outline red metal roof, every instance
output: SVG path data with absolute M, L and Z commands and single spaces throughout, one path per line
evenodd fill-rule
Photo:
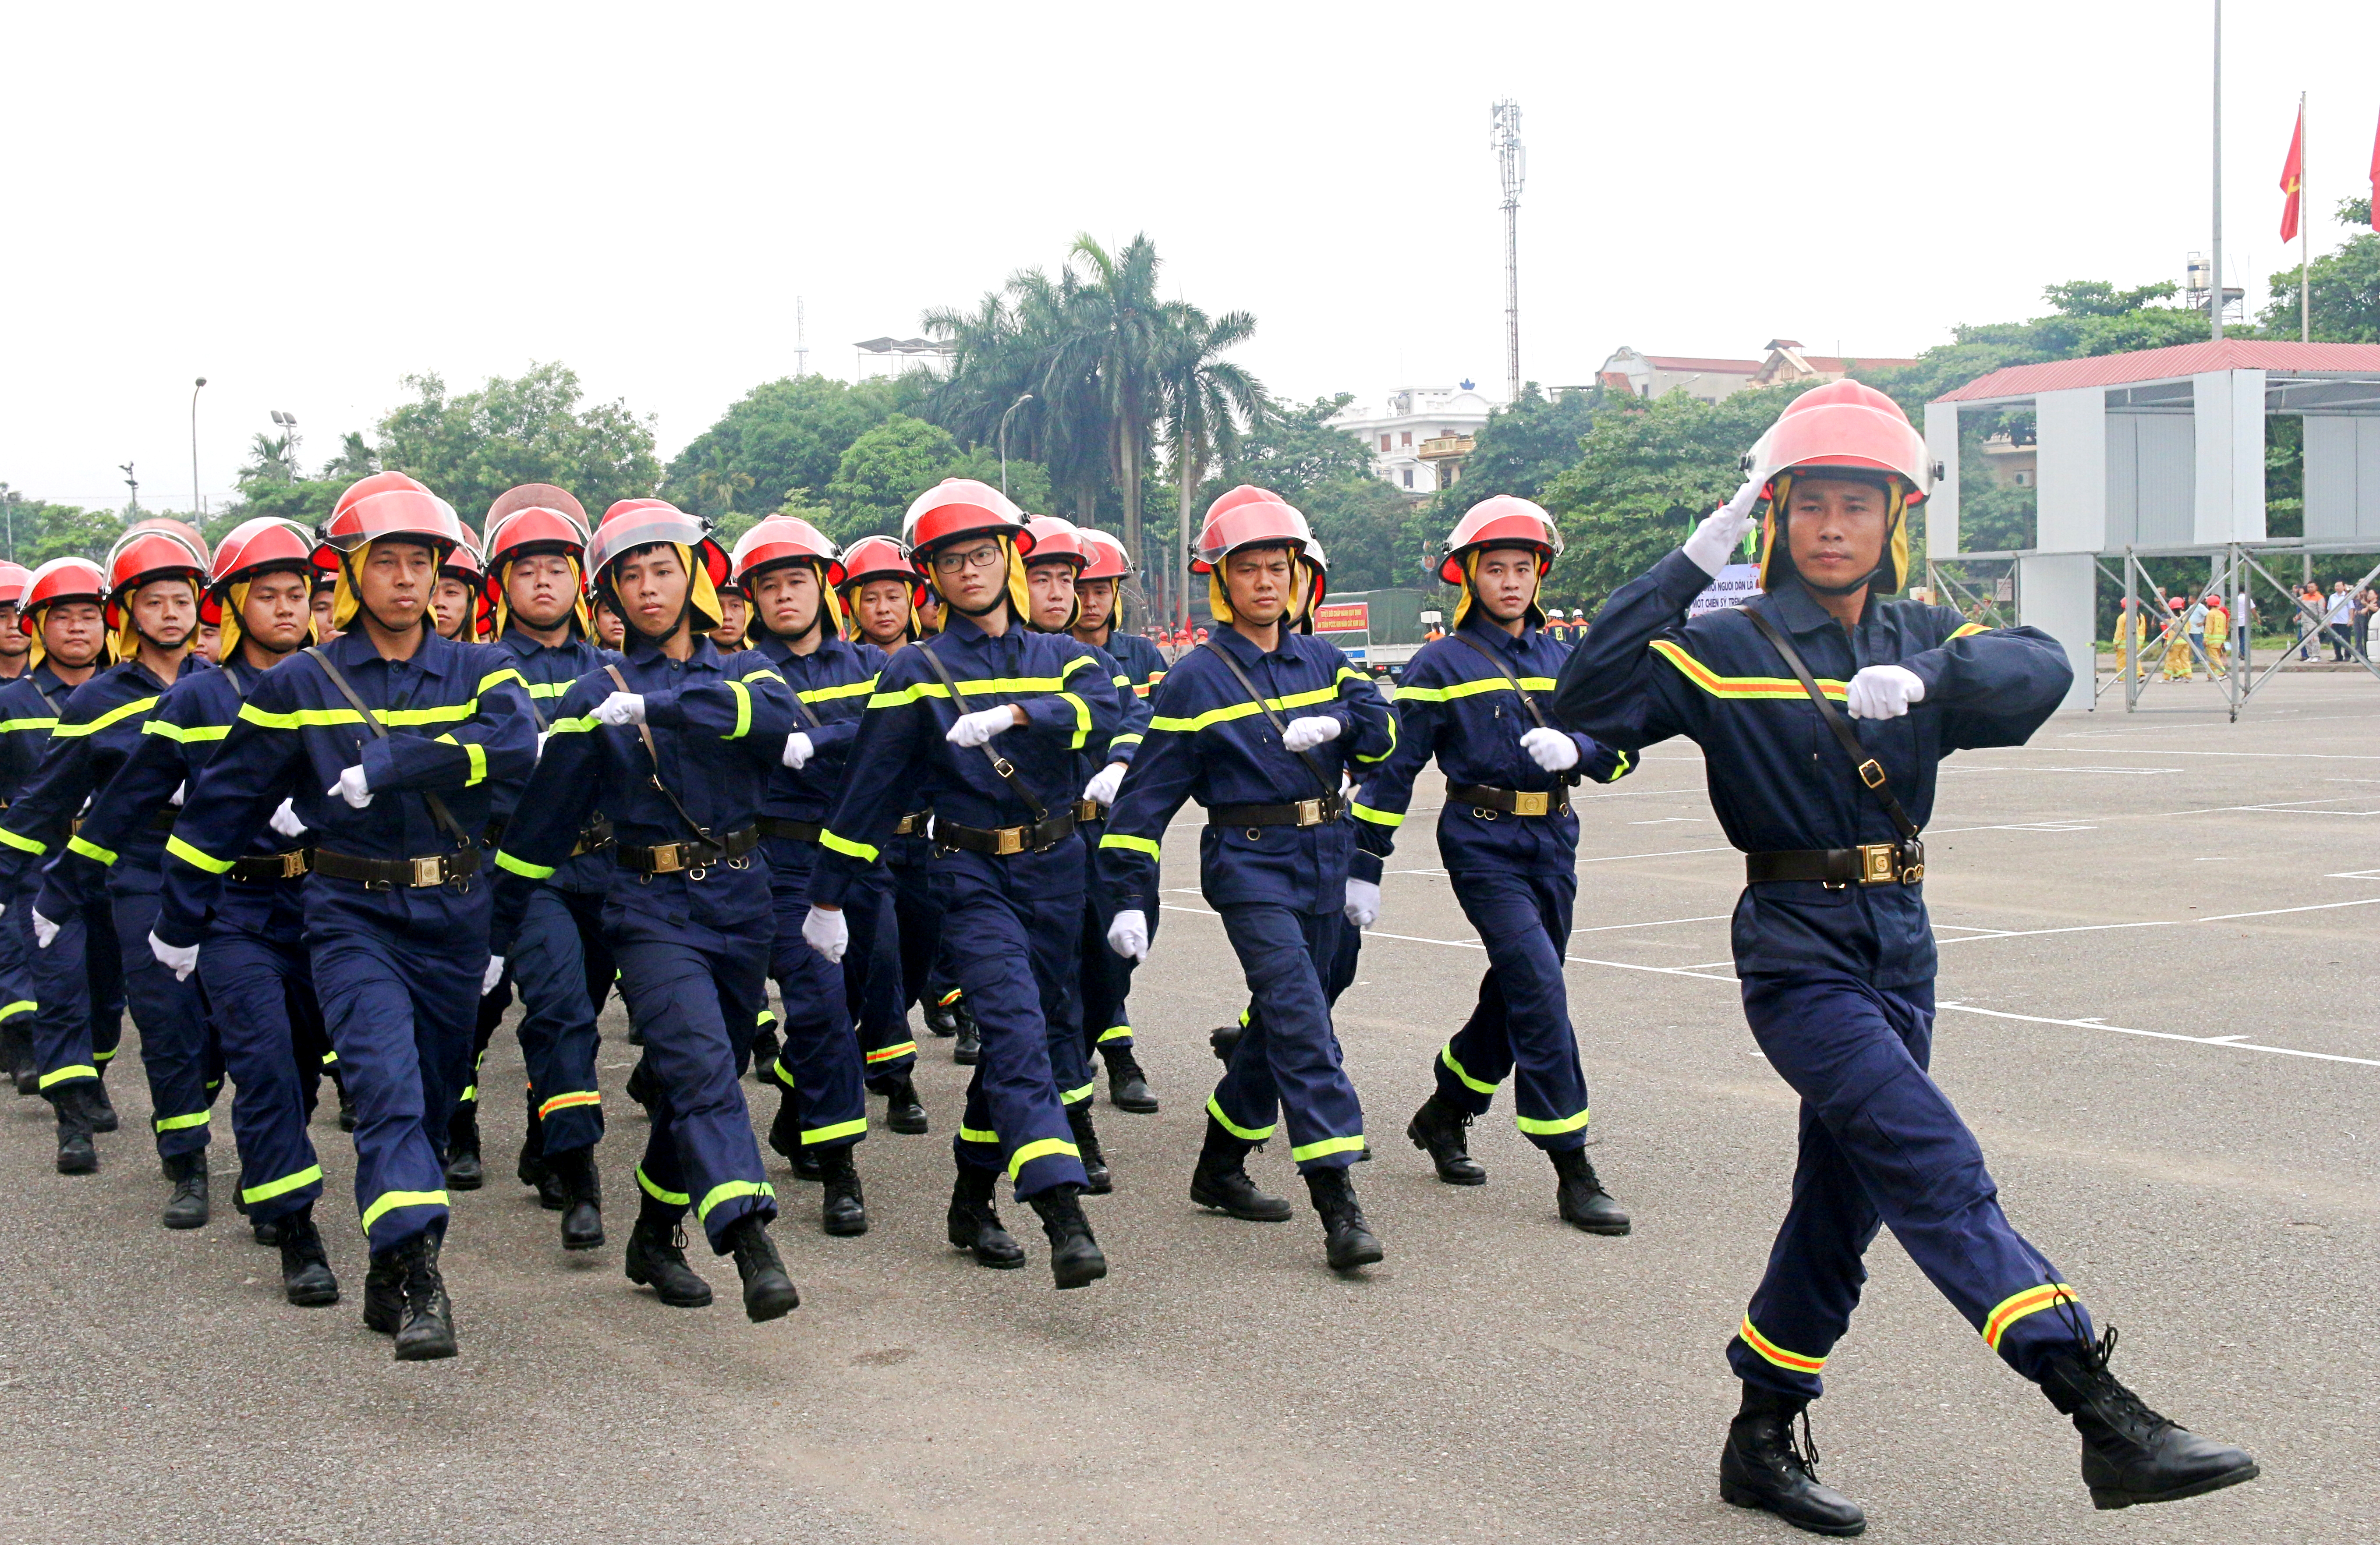
M 1718 373 L 1752 374 L 1760 368 L 1763 360 L 1658 356 L 1642 356 L 1644 361 L 1653 368 L 1670 371 L 1688 371 Z
M 2042 392 L 2122 384 L 2231 370 L 2380 373 L 2380 345 L 2307 343 L 2228 339 L 2007 368 L 1988 373 L 1936 400 L 1949 402 L 2028 395 Z

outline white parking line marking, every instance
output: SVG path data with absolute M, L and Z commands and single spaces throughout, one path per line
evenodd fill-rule
M 2351 1057 L 2250 1042 L 2240 1036 L 2202 1037 L 2115 1026 L 2091 1020 L 2065 1019 L 1990 1010 L 1953 1002 L 1937 1003 L 1937 1011 L 1947 1010 L 2008 1020 L 2093 1029 L 2131 1036 L 2185 1042 L 2380 1068 L 2380 1060 Z

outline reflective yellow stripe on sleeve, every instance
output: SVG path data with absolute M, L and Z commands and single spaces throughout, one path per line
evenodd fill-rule
M 227 873 L 234 866 L 234 860 L 213 858 L 177 836 L 169 836 L 166 845 L 166 851 L 169 855 L 206 872 L 216 874 Z M 0 829 L 0 838 L 7 835 L 4 829 Z
M 846 839 L 829 830 L 822 829 L 820 837 L 821 845 L 850 858 L 872 863 L 879 859 L 879 850 L 873 845 Z
M 1372 823 L 1393 829 L 1402 825 L 1406 818 L 1403 814 L 1377 809 L 1358 802 L 1351 802 L 1350 810 L 1357 819 Z
M 484 781 L 487 771 L 485 749 L 480 744 L 460 742 L 452 734 L 436 736 L 436 742 L 456 747 L 466 753 L 468 769 L 465 787 L 472 787 Z
M 448 1192 L 441 1189 L 433 1191 L 394 1191 L 384 1192 L 365 1208 L 359 1219 L 362 1230 L 368 1235 L 373 1223 L 390 1211 L 415 1207 L 446 1207 L 449 1202 Z
M 2010 1296 L 1990 1311 L 1981 1331 L 1984 1340 L 1997 1352 L 2005 1331 L 2016 1320 L 2051 1308 L 2061 1302 L 2080 1302 L 2071 1286 L 2061 1283 L 2051 1283 L 2033 1286 Z
M 1649 647 L 1677 668 L 1689 681 L 1710 695 L 1724 700 L 1806 701 L 1807 694 L 1797 678 L 1788 677 L 1720 675 L 1670 639 L 1652 639 Z M 1847 685 L 1842 681 L 1820 677 L 1815 680 L 1824 695 L 1836 701 L 1847 700 Z
M 555 871 L 554 867 L 533 864 L 501 850 L 496 854 L 495 864 L 500 869 L 533 881 L 541 881 L 551 878 Z
M 1145 853 L 1154 864 L 1161 860 L 1160 844 L 1155 840 L 1121 833 L 1109 833 L 1102 835 L 1099 845 L 1100 849 L 1116 848 Z
M 159 700 L 153 695 L 119 705 L 92 720 L 75 724 L 60 724 L 53 733 L 58 738 L 75 738 L 92 735 L 133 715 L 153 709 Z
M 723 738 L 733 740 L 744 737 L 749 731 L 752 714 L 751 690 L 741 681 L 729 680 L 725 684 L 736 699 L 737 712 L 735 726 Z
M 762 1197 L 773 1199 L 773 1187 L 771 1184 L 741 1181 L 729 1181 L 718 1185 L 706 1194 L 697 1208 L 698 1220 L 706 1222 L 710 1211 L 723 1203 L 745 1197 Z
M 98 863 L 103 867 L 112 867 L 119 857 L 116 853 L 86 841 L 79 835 L 69 837 L 67 850 Z
M 48 852 L 45 845 L 10 831 L 4 826 L 0 826 L 0 843 L 23 852 L 38 856 Z
M 1040 1157 L 1056 1156 L 1080 1157 L 1080 1151 L 1075 1143 L 1062 1139 L 1047 1138 L 1020 1145 L 1012 1155 L 1008 1166 L 1009 1178 L 1015 1180 L 1026 1164 Z
M 182 726 L 162 719 L 152 718 L 143 725 L 143 734 L 154 735 L 181 743 L 212 741 L 222 739 L 228 734 L 230 724 Z
M 1811 1356 L 1788 1351 L 1777 1345 L 1760 1333 L 1746 1315 L 1742 1319 L 1738 1334 L 1756 1354 L 1776 1366 L 1793 1371 L 1815 1374 L 1822 1369 L 1827 1360 L 1825 1356 Z

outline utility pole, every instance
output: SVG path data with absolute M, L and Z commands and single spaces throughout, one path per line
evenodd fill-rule
M 192 524 L 202 522 L 203 513 L 200 504 L 196 413 L 199 391 L 207 383 L 206 377 L 200 376 L 195 379 L 190 412 L 192 479 Z
M 2221 0 L 2213 0 L 2214 39 L 2213 78 L 2213 271 L 2210 304 L 2213 339 L 2223 339 L 2223 310 L 2225 303 L 2225 281 L 2222 243 L 2222 6 Z
M 137 518 L 139 515 L 138 495 L 139 483 L 134 471 L 134 463 L 129 461 L 124 464 L 119 464 L 121 470 L 126 474 L 125 481 L 130 490 L 130 510 L 133 517 Z
M 1525 153 L 1519 136 L 1520 109 L 1516 101 L 1508 98 L 1493 104 L 1491 146 L 1497 152 L 1502 193 L 1506 302 L 1508 400 L 1517 401 L 1521 388 L 1518 321 L 1517 213 L 1525 174 Z
M 1002 493 L 1005 496 L 1008 493 L 1006 436 L 1009 418 L 1026 402 L 1033 400 L 1034 393 L 1023 393 L 1003 413 L 998 426 L 998 437 L 1001 471 Z
M 2310 156 L 2306 141 L 2307 93 L 2301 91 L 2299 121 L 2299 196 L 2301 254 L 2301 342 L 2310 342 L 2310 253 L 2311 201 L 2307 195 L 2309 181 L 2307 171 Z
M 796 296 L 796 357 L 797 362 L 795 375 L 797 380 L 807 375 L 807 355 L 805 303 L 803 298 Z

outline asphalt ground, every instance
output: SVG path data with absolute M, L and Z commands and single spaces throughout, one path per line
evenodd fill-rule
M 553 1221 L 510 1176 L 518 1108 L 491 1096 L 487 1190 L 460 1198 L 446 1258 L 464 1350 L 450 1363 L 400 1366 L 358 1320 L 364 1259 L 347 1211 L 352 1152 L 325 1113 L 315 1130 L 333 1185 L 322 1212 L 347 1298 L 318 1311 L 281 1302 L 275 1260 L 231 1213 L 228 1121 L 216 1122 L 216 1223 L 168 1235 L 132 1040 L 111 1082 L 126 1119 L 95 1178 L 55 1175 L 45 1105 L 0 1105 L 0 1155 L 17 1204 L 0 1210 L 0 1527 L 10 1540 L 1763 1540 L 1790 1531 L 1718 1502 L 1713 1470 L 1735 1391 L 1721 1356 L 1786 1203 L 1795 1107 L 1752 1044 L 1732 990 L 1725 929 L 1741 871 L 1710 818 L 1694 748 L 1670 745 L 1585 807 L 1572 999 L 1594 1094 L 1593 1159 L 1637 1220 L 1631 1238 L 1588 1238 L 1556 1221 L 1550 1171 L 1499 1111 L 1475 1129 L 1488 1187 L 1443 1187 L 1401 1136 L 1438 1047 L 1467 1010 L 1482 959 L 1436 865 L 1427 811 L 1410 821 L 1339 1028 L 1378 1152 L 1354 1176 L 1389 1258 L 1354 1280 L 1333 1277 L 1283 1152 L 1256 1158 L 1258 1180 L 1299 1199 L 1291 1223 L 1251 1225 L 1203 1213 L 1185 1196 L 1213 1064 L 1205 1033 L 1242 1006 L 1236 967 L 1198 898 L 1188 823 L 1168 846 L 1169 908 L 1134 1014 L 1164 1111 L 1137 1118 L 1098 1106 L 1120 1188 L 1088 1203 L 1114 1273 L 1087 1291 L 1054 1293 L 1029 1211 L 1007 1209 L 1035 1259 L 1025 1271 L 983 1271 L 943 1244 L 941 1217 L 964 1074 L 930 1039 L 918 1074 L 934 1135 L 872 1134 L 860 1151 L 874 1229 L 856 1241 L 820 1235 L 815 1192 L 771 1163 L 787 1210 L 776 1232 L 806 1302 L 783 1322 L 745 1323 L 727 1261 L 697 1261 L 721 1295 L 710 1310 L 666 1310 L 620 1275 L 643 1122 L 620 1090 L 631 1059 L 614 1010 L 604 1053 L 611 1246 L 565 1259 Z M 2045 1401 L 1996 1361 L 1887 1236 L 1815 1417 L 1825 1477 L 1865 1503 L 1877 1540 L 2350 1540 L 2377 1528 L 2374 1126 L 2380 1084 L 2374 947 L 2380 897 L 2380 692 L 2364 677 L 2281 679 L 2231 725 L 2209 687 L 2155 687 L 2141 714 L 2060 715 L 2028 748 L 1954 758 L 1929 839 L 1929 897 L 1945 942 L 1935 1070 L 1982 1138 L 2011 1217 L 2123 1334 L 2116 1368 L 2159 1409 L 2257 1454 L 2263 1479 L 2199 1502 L 2098 1515 L 2077 1480 L 2077 1439 Z M 514 1088 L 518 1050 L 501 1038 L 482 1084 Z M 748 1085 L 762 1126 L 775 1097 Z

